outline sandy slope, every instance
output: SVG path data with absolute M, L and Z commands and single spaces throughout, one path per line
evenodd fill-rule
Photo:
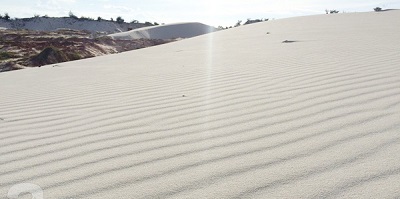
M 43 187 L 46 198 L 279 198 L 391 198 L 400 197 L 400 56 L 399 52 L 400 30 L 400 11 L 380 12 L 312 16 L 278 20 L 246 26 L 146 49 L 62 64 L 1 74 L 0 123 L 0 197 L 4 197 L 12 185 L 24 182 L 33 183 Z M 281 43 L 285 40 L 298 41 L 291 43 Z
M 206 25 L 201 23 L 189 22 L 184 23 L 179 23 L 147 27 L 136 29 L 130 31 L 108 35 L 116 39 L 130 40 L 133 39 L 164 39 L 185 38 L 189 38 L 209 33 L 217 31 L 217 29 L 211 26 Z

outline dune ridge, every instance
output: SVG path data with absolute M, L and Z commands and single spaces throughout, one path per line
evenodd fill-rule
M 32 18 L 28 18 L 9 20 L 0 19 L 0 29 L 24 29 L 42 31 L 55 31 L 59 29 L 63 29 L 84 30 L 88 31 L 94 34 L 97 33 L 104 33 L 108 34 L 126 31 L 130 29 L 140 28 L 148 26 L 143 23 L 118 23 L 114 21 L 102 20 L 95 20 L 83 19 L 67 17 L 34 17 Z
M 59 67 L 47 66 L 0 74 L 1 89 L 0 108 L 0 196 L 5 197 L 9 188 L 15 184 L 27 182 L 39 185 L 48 198 L 315 198 L 393 198 L 400 197 L 400 168 L 398 164 L 400 157 L 400 55 L 398 51 L 400 10 L 378 13 L 359 13 L 298 17 L 254 24 L 136 51 L 59 64 Z M 297 42 L 281 43 L 286 40 Z
M 170 39 L 185 38 L 189 38 L 209 33 L 217 31 L 217 29 L 211 26 L 206 25 L 201 23 L 193 22 L 186 22 L 184 23 L 178 23 L 162 25 L 141 28 L 132 30 L 125 32 L 110 34 L 110 36 L 115 39 L 127 40 L 138 39 Z

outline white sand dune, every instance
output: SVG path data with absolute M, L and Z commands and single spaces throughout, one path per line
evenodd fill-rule
M 400 198 L 400 33 L 400 10 L 378 13 L 359 13 L 312 16 L 277 20 L 240 27 L 146 49 L 73 62 L 0 74 L 0 197 L 4 198 L 11 187 L 19 183 L 32 183 L 41 186 L 47 198 L 293 198 Z M 295 42 L 281 43 L 286 40 Z
M 120 33 L 116 33 L 109 35 L 115 39 L 129 40 L 134 39 L 166 39 L 185 38 L 189 38 L 209 33 L 217 31 L 217 29 L 211 26 L 206 25 L 201 23 L 191 22 L 184 23 L 179 23 L 163 25 L 147 27 L 136 29 L 129 31 Z

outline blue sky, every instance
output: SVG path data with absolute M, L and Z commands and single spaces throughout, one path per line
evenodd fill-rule
M 346 12 L 353 12 L 372 11 L 373 8 L 378 6 L 384 8 L 400 8 L 400 0 L 139 0 L 33 0 L 29 1 L 23 0 L 2 0 L 0 10 L 1 14 L 8 12 L 11 17 L 31 17 L 35 14 L 52 16 L 56 17 L 67 16 L 70 10 L 76 15 L 96 18 L 100 16 L 108 19 L 120 16 L 127 21 L 138 20 L 142 22 L 148 21 L 162 23 L 187 22 L 200 22 L 215 26 L 221 25 L 226 26 L 233 25 L 239 20 L 262 18 L 282 18 L 306 15 L 323 14 L 325 9 L 334 9 Z

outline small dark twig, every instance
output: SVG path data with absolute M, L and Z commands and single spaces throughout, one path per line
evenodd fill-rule
M 297 41 L 285 40 L 281 42 L 284 43 L 292 43 Z

